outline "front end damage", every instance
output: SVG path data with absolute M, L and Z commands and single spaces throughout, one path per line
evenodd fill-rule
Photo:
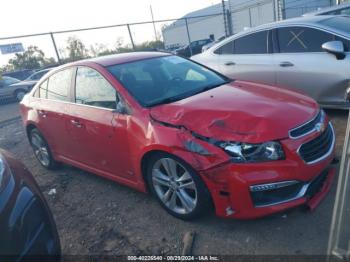
M 319 134 L 311 134 L 296 141 L 287 137 L 280 140 L 285 156 L 282 160 L 270 162 L 248 163 L 235 163 L 230 155 L 218 146 L 219 139 L 205 137 L 189 129 L 183 125 L 176 125 L 158 120 L 151 115 L 152 124 L 155 129 L 170 129 L 173 136 L 172 143 L 168 145 L 172 148 L 171 153 L 183 159 L 194 168 L 204 181 L 211 195 L 216 214 L 221 217 L 228 218 L 250 219 L 264 216 L 302 205 L 307 205 L 312 211 L 326 195 L 329 190 L 335 174 L 335 169 L 330 165 L 334 157 L 334 148 L 329 156 L 316 164 L 310 165 L 303 162 L 297 152 L 297 148 L 306 141 L 311 139 Z M 158 130 L 160 134 L 169 133 L 164 130 Z M 218 121 L 222 127 L 225 122 Z

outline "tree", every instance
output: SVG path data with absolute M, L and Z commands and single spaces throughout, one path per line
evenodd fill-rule
M 15 70 L 13 66 L 14 65 L 7 64 L 3 66 L 0 68 L 0 74 L 7 72 L 13 71 Z
M 67 38 L 67 45 L 64 50 L 67 55 L 67 58 L 65 59 L 67 62 L 72 61 L 76 61 L 81 59 L 88 58 L 88 51 L 85 47 L 85 46 L 81 40 L 75 36 L 74 36 Z
M 105 44 L 99 44 L 95 43 L 95 44 L 90 46 L 89 54 L 93 57 L 95 57 L 107 55 L 113 54 L 117 53 L 117 51 L 113 49 L 109 49 Z
M 155 41 L 148 41 L 144 42 L 139 45 L 138 45 L 134 48 L 138 51 L 155 51 L 160 49 L 164 49 L 164 42 L 160 41 L 161 40 L 157 40 Z
M 24 69 L 37 69 L 54 62 L 53 58 L 48 59 L 47 57 L 46 59 L 44 52 L 36 46 L 29 46 L 24 52 L 15 54 L 15 58 L 10 59 L 7 65 L 3 67 L 3 71 L 8 71 Z

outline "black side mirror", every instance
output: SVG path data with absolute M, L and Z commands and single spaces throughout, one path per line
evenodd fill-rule
M 117 94 L 116 101 L 116 109 L 114 111 L 115 113 L 122 114 L 128 114 L 130 113 L 130 109 L 129 108 L 126 104 L 122 98 L 119 94 Z
M 322 49 L 331 54 L 335 55 L 338 60 L 341 60 L 345 58 L 345 56 L 346 56 L 343 42 L 339 41 L 330 41 L 328 42 L 327 42 L 322 45 Z
M 123 102 L 119 101 L 117 103 L 115 112 L 121 114 L 127 114 L 128 111 L 127 108 Z

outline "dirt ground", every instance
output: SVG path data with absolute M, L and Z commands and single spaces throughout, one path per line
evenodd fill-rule
M 61 241 L 63 254 L 112 254 L 116 255 L 155 254 L 181 254 L 182 238 L 187 231 L 194 230 L 196 234 L 193 250 L 194 254 L 233 254 L 237 255 L 250 254 L 290 254 L 326 254 L 328 239 L 336 187 L 335 182 L 329 195 L 314 212 L 305 212 L 300 208 L 261 219 L 245 221 L 219 219 L 212 214 L 192 222 L 185 222 L 174 218 L 167 214 L 151 196 L 140 193 L 126 187 L 66 165 L 55 171 L 48 171 L 41 167 L 33 154 L 25 135 L 21 122 L 18 117 L 18 109 L 15 104 L 0 106 L 0 147 L 8 150 L 24 163 L 33 174 L 45 195 L 55 218 Z M 337 156 L 341 155 L 347 120 L 347 111 L 326 110 L 336 128 L 337 138 Z M 56 189 L 56 194 L 51 195 L 47 193 L 52 189 Z

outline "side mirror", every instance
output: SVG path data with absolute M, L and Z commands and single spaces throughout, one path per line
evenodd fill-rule
M 339 41 L 331 41 L 327 42 L 322 45 L 322 49 L 331 54 L 335 55 L 338 60 L 340 60 L 344 59 L 346 55 L 345 56 L 345 51 L 343 42 Z
M 127 114 L 128 110 L 124 103 L 120 101 L 117 102 L 117 103 L 115 112 L 121 114 Z
M 130 112 L 129 108 L 126 104 L 122 98 L 119 94 L 117 94 L 116 103 L 116 109 L 114 111 L 115 113 L 122 114 L 129 114 Z

